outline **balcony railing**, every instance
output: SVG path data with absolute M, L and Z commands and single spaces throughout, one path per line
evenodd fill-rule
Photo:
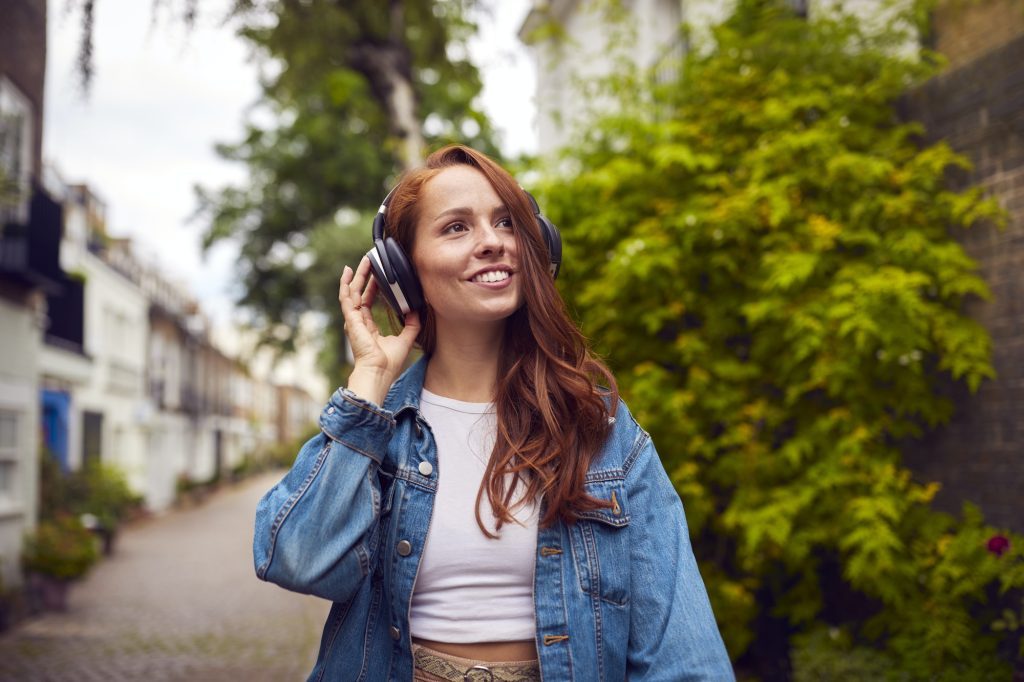
M 40 288 L 48 293 L 59 294 L 64 276 L 59 261 L 60 244 L 63 230 L 63 215 L 61 205 L 52 199 L 40 187 L 34 187 L 27 223 L 6 222 L 0 235 L 0 276 L 20 281 L 30 286 Z

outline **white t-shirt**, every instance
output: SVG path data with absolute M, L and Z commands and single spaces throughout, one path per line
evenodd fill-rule
M 513 517 L 523 525 L 505 523 L 494 540 L 484 535 L 476 522 L 476 498 L 496 436 L 496 416 L 493 403 L 468 403 L 422 391 L 420 411 L 431 428 L 438 450 L 438 488 L 423 555 L 413 591 L 410 628 L 412 636 L 447 643 L 530 640 L 535 638 L 533 587 L 538 511 L 537 504 L 512 509 Z M 491 532 L 495 532 L 495 520 L 485 491 L 481 503 L 481 519 Z

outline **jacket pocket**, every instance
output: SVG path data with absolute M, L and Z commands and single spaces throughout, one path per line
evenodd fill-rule
M 623 606 L 628 603 L 630 576 L 629 522 L 628 505 L 622 480 L 587 482 L 584 490 L 595 498 L 609 501 L 613 506 L 583 513 L 570 528 L 571 546 L 575 567 L 581 590 L 587 595 L 613 605 Z

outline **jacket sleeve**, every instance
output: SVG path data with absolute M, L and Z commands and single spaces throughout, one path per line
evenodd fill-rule
M 683 506 L 649 437 L 627 476 L 631 515 L 631 575 L 630 594 L 631 610 L 627 667 L 627 679 L 632 680 L 691 680 L 731 682 L 735 679 L 732 666 L 720 635 L 691 546 Z
M 291 590 L 315 595 L 337 602 L 348 601 L 371 570 L 381 501 L 378 469 L 395 429 L 394 416 L 375 405 L 359 398 L 346 389 L 338 389 L 320 415 L 321 432 L 302 447 L 292 468 L 258 503 L 255 522 L 254 559 L 257 577 Z

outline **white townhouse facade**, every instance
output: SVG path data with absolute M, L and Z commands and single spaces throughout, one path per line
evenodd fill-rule
M 59 264 L 60 206 L 41 188 L 40 179 L 46 51 L 46 27 L 47 5 L 45 0 L 9 0 L 4 2 L 0 20 L 0 586 L 7 590 L 18 586 L 21 581 L 19 560 L 24 534 L 34 528 L 38 505 L 38 366 L 46 315 L 46 295 L 60 290 L 62 275 Z
M 172 283 L 154 267 L 142 265 L 133 253 L 130 241 L 107 236 L 104 204 L 86 185 L 63 185 L 56 179 L 51 183 L 63 190 L 65 229 L 61 252 L 62 266 L 81 287 L 77 298 L 51 301 L 48 331 L 40 360 L 43 441 L 48 455 L 56 458 L 65 470 L 78 470 L 91 459 L 118 466 L 150 511 L 162 511 L 173 505 L 180 482 L 207 482 L 217 479 L 265 443 L 249 435 L 251 430 L 240 406 L 251 392 L 243 366 L 217 349 L 210 340 L 210 324 L 196 301 L 181 284 Z M 63 321 L 78 314 L 80 318 L 79 329 L 62 329 Z
M 0 293 L 0 429 L 0 582 L 5 588 L 20 584 L 19 558 L 23 534 L 33 527 L 38 502 L 36 465 L 38 409 L 36 371 L 42 338 L 40 319 L 45 309 L 45 298 L 29 291 L 16 298 L 5 292 Z
M 32 423 L 40 423 L 44 454 L 55 458 L 65 470 L 77 470 L 92 459 L 120 467 L 149 510 L 159 512 L 173 505 L 181 484 L 210 483 L 231 474 L 232 470 L 315 419 L 306 391 L 291 386 L 284 392 L 277 384 L 294 382 L 275 378 L 273 363 L 243 359 L 243 346 L 225 341 L 254 335 L 243 331 L 215 338 L 212 324 L 184 285 L 170 281 L 155 266 L 144 266 L 133 254 L 130 241 L 107 236 L 104 202 L 85 185 L 66 185 L 51 171 L 49 184 L 64 203 L 64 228 L 60 257 L 68 281 L 61 294 L 48 299 L 48 314 L 42 324 L 46 331 L 38 359 L 39 415 Z M 302 374 L 316 382 L 319 374 L 309 362 Z
M 128 245 L 106 237 L 103 228 L 105 208 L 103 203 L 85 184 L 64 187 L 64 238 L 61 245 L 61 262 L 65 272 L 82 284 L 81 309 L 82 327 L 80 348 L 54 333 L 48 333 L 40 364 L 43 411 L 43 433 L 50 455 L 56 457 L 65 469 L 78 469 L 89 459 L 101 460 L 121 467 L 135 491 L 147 492 L 146 435 L 154 414 L 145 392 L 149 303 L 137 281 L 142 268 L 132 258 Z M 51 307 L 51 332 L 59 316 L 74 314 L 56 300 Z
M 202 419 L 197 386 L 198 356 L 207 324 L 200 311 L 198 303 L 182 287 L 170 282 L 152 269 L 143 273 L 140 284 L 149 302 L 146 383 L 146 391 L 151 417 L 147 425 L 146 436 L 147 478 L 145 495 L 149 509 L 162 510 L 174 503 L 179 478 L 196 479 L 197 472 L 202 468 L 198 454 L 200 443 L 199 432 Z

